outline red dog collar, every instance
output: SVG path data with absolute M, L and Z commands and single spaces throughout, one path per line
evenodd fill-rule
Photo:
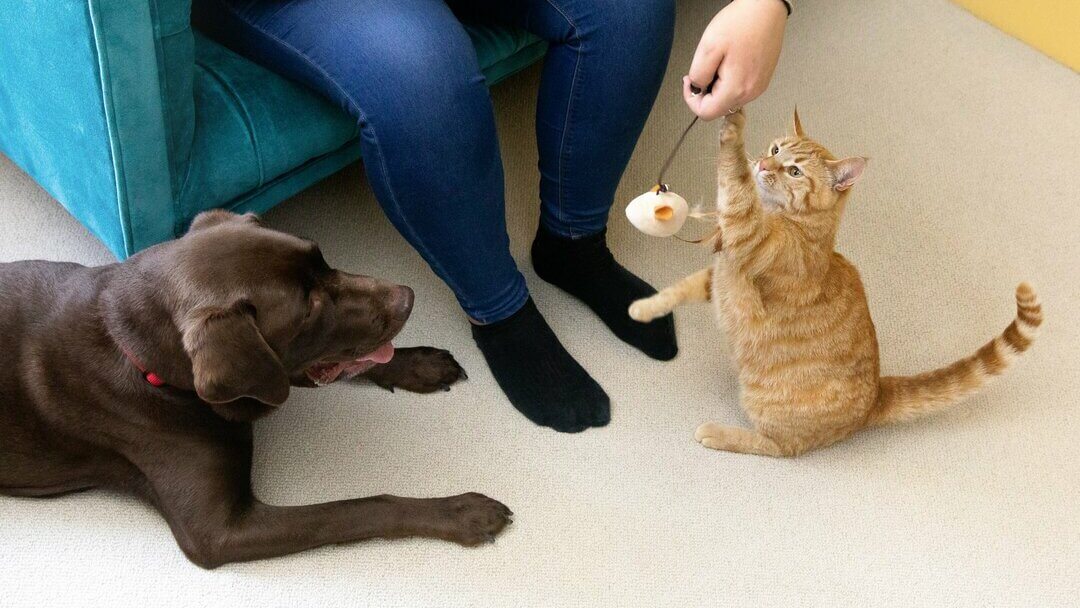
M 121 348 L 122 352 L 129 361 L 143 376 L 147 383 L 155 387 L 160 387 L 165 386 L 168 384 L 155 373 L 148 370 L 140 361 L 124 348 Z

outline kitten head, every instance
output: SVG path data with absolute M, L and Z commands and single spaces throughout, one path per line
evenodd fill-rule
M 768 211 L 797 215 L 837 209 L 851 187 L 863 173 L 868 159 L 857 156 L 837 160 L 826 148 L 806 137 L 796 109 L 793 120 L 793 135 L 777 139 L 770 144 L 764 156 L 750 162 L 752 174 L 764 208 Z

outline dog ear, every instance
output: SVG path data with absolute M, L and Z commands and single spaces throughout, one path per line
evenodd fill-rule
M 198 214 L 191 223 L 188 232 L 193 232 L 209 228 L 230 222 L 237 221 L 243 221 L 252 223 L 257 225 L 261 225 L 260 219 L 253 213 L 238 214 L 222 209 L 212 209 Z
M 269 405 L 279 405 L 287 399 L 290 389 L 290 382 L 279 358 L 263 338 L 255 322 L 256 311 L 249 301 L 241 300 L 226 308 L 202 308 L 195 311 L 184 324 L 182 332 L 184 347 L 192 362 L 195 391 L 201 399 L 210 403 L 224 403 L 243 397 L 251 397 Z

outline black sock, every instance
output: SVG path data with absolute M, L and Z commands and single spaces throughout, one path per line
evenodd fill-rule
M 530 298 L 520 310 L 507 319 L 487 325 L 472 325 L 472 333 L 497 382 L 513 405 L 534 423 L 563 432 L 578 432 L 592 426 L 605 426 L 610 420 L 610 401 L 604 391 L 563 347 Z
M 639 323 L 630 318 L 627 310 L 633 301 L 653 295 L 656 290 L 616 262 L 606 244 L 606 232 L 577 239 L 564 238 L 553 234 L 541 226 L 538 231 L 532 247 L 532 261 L 537 274 L 545 280 L 561 288 L 582 301 L 594 311 L 617 337 L 655 359 L 667 361 L 675 357 L 678 351 L 672 314 L 647 323 Z

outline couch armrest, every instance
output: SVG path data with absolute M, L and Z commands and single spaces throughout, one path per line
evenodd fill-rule
M 185 136 L 189 145 L 193 119 L 191 33 L 189 28 L 190 0 L 151 0 L 142 3 L 125 0 L 6 0 L 0 3 L 0 110 L 0 148 L 34 178 L 122 258 L 152 244 L 173 237 L 177 228 L 174 189 L 186 160 Z

